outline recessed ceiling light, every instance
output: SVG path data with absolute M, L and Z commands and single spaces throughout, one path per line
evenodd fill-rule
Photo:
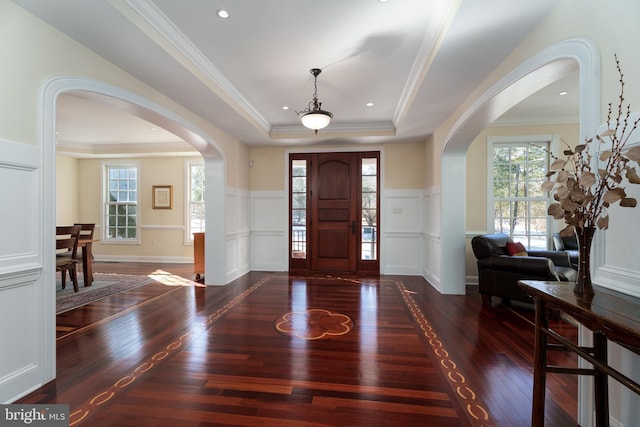
M 558 95 L 563 96 L 568 94 L 568 92 L 566 91 L 562 91 L 558 93 L 560 94 Z
M 223 19 L 227 19 L 229 16 L 229 12 L 224 9 L 218 9 L 216 13 L 217 13 L 218 17 L 219 17 Z
M 287 106 L 283 106 L 282 108 L 283 110 L 287 110 L 290 108 Z
M 371 107 L 375 105 L 373 104 L 375 103 L 370 102 L 366 103 L 367 108 L 368 107 Z

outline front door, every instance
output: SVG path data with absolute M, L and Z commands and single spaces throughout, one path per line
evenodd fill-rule
M 290 232 L 290 270 L 309 272 L 379 272 L 378 251 L 378 172 L 379 154 L 375 152 L 359 153 L 332 153 L 292 154 L 290 158 Z

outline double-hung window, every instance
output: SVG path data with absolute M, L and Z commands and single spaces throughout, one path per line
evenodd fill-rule
M 509 235 L 513 240 L 523 243 L 528 249 L 548 249 L 551 221 L 547 213 L 549 201 L 547 194 L 541 191 L 540 187 L 548 170 L 549 160 L 549 152 L 552 148 L 554 138 L 550 136 L 490 138 L 488 146 L 489 171 L 488 188 L 488 230 Z
M 105 242 L 113 241 L 132 243 L 139 241 L 138 226 L 139 222 L 138 195 L 138 183 L 139 167 L 137 162 L 130 162 L 126 163 L 104 163 L 104 173 L 103 177 L 104 187 L 104 228 L 104 238 Z
M 187 189 L 184 190 L 187 197 L 186 203 L 187 231 L 186 242 L 193 242 L 193 233 L 205 231 L 205 166 L 203 160 L 187 160 L 185 163 Z

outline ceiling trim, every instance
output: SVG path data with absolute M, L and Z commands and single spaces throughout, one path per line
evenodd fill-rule
M 397 128 L 410 109 L 414 99 L 418 92 L 423 81 L 435 58 L 453 20 L 461 4 L 462 0 L 451 0 L 445 3 L 435 3 L 431 14 L 429 16 L 429 21 L 426 26 L 426 30 L 417 55 L 402 93 L 392 120 L 395 127 Z M 440 5 L 439 9 L 435 5 Z
M 179 143 L 169 143 L 165 142 L 159 143 L 129 143 L 125 144 L 121 143 L 82 143 L 56 142 L 56 149 L 68 152 L 89 153 L 106 153 L 123 152 L 154 153 L 160 153 L 169 151 L 174 152 L 181 152 L 199 155 L 200 153 L 192 146 L 185 142 Z
M 271 125 L 235 87 L 226 77 L 158 8 L 154 3 L 148 0 L 125 0 L 126 7 L 119 2 L 110 2 L 115 8 L 138 28 L 147 35 L 162 49 L 184 67 L 195 77 L 222 99 L 256 128 L 266 134 L 271 130 Z M 147 25 L 143 25 L 139 18 L 143 18 Z
M 496 120 L 489 125 L 490 127 L 503 126 L 512 126 L 535 125 L 550 125 L 573 124 L 579 124 L 579 118 L 575 115 L 547 115 L 543 116 L 541 115 L 536 117 L 524 118 L 500 118 Z
M 327 127 L 319 131 L 317 137 L 326 136 L 336 137 L 339 136 L 395 136 L 396 132 L 395 126 L 390 122 L 372 122 L 368 123 L 362 123 L 356 124 L 352 123 L 346 124 L 331 124 Z M 307 138 L 315 136 L 313 132 L 307 128 L 301 125 L 293 126 L 274 126 L 269 135 L 272 139 L 280 139 Z

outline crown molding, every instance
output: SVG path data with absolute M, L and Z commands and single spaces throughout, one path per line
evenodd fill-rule
M 95 144 L 87 143 L 72 143 L 56 142 L 56 153 L 67 156 L 77 158 L 122 158 L 155 157 L 181 157 L 202 156 L 197 150 L 184 144 L 150 143 L 121 144 L 121 143 L 106 144 L 102 143 Z
M 539 125 L 562 125 L 566 124 L 573 125 L 579 125 L 579 118 L 574 115 L 553 115 L 551 116 L 539 116 L 527 118 L 523 117 L 505 118 L 500 118 L 491 123 L 489 127 L 504 126 L 516 126 Z
M 439 2 L 434 8 L 429 16 L 429 22 L 426 26 L 427 29 L 423 37 L 421 45 L 410 72 L 393 117 L 393 123 L 397 127 L 410 109 L 414 99 L 430 67 L 434 60 L 452 22 L 463 0 L 450 0 L 447 2 Z
M 392 122 L 372 122 L 370 123 L 354 123 L 332 124 L 318 131 L 317 137 L 324 137 L 329 136 L 333 137 L 344 136 L 396 136 L 396 129 Z M 301 125 L 293 126 L 274 126 L 269 135 L 271 139 L 280 139 L 307 138 L 315 136 L 313 131 Z
M 235 87 L 217 67 L 167 18 L 151 0 L 125 0 L 126 5 L 130 8 L 118 7 L 116 8 L 142 31 L 148 34 L 158 45 L 163 50 L 190 71 L 192 75 L 203 83 L 260 131 L 267 133 L 271 130 L 271 125 Z M 149 35 L 149 29 L 143 28 L 135 18 L 130 15 L 133 11 L 137 16 L 145 20 L 151 27 L 154 33 Z M 170 47 L 161 43 L 157 36 L 161 37 L 163 41 L 169 43 Z

